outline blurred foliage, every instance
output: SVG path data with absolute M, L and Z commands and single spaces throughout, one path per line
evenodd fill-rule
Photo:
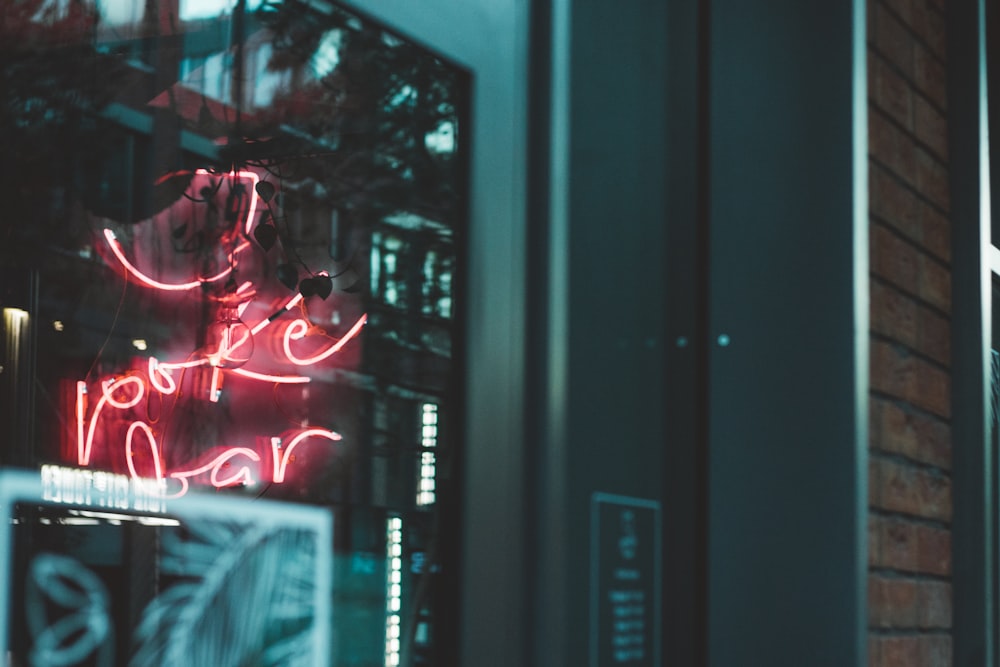
M 457 99 L 463 91 L 457 70 L 416 45 L 396 38 L 335 7 L 329 14 L 318 13 L 299 0 L 272 0 L 261 5 L 254 18 L 275 33 L 270 70 L 315 71 L 315 62 L 331 58 L 325 51 L 337 44 L 337 66 L 320 77 L 304 77 L 300 84 L 284 91 L 241 132 L 250 139 L 233 147 L 229 157 L 236 163 L 268 165 L 285 179 L 313 178 L 324 186 L 329 203 L 359 219 L 371 221 L 402 210 L 455 227 L 459 211 L 457 161 L 454 151 L 436 151 L 428 146 L 427 137 L 445 125 L 458 134 Z M 275 137 L 272 130 L 279 124 L 296 129 L 296 133 Z M 254 134 L 270 138 L 254 139 Z
M 368 228 L 401 211 L 457 228 L 462 214 L 458 153 L 435 148 L 428 138 L 445 128 L 460 145 L 458 100 L 464 92 L 460 71 L 413 45 L 336 8 L 322 12 L 299 0 L 265 0 L 244 25 L 272 32 L 270 70 L 290 73 L 290 81 L 266 107 L 192 123 L 175 110 L 152 109 L 157 128 L 176 133 L 182 128 L 228 138 L 217 167 L 248 166 L 268 169 L 278 180 L 319 184 L 312 194 L 340 212 L 346 227 Z M 100 117 L 101 108 L 157 81 L 176 82 L 175 78 L 141 72 L 120 56 L 95 48 L 99 17 L 94 0 L 9 0 L 0 3 L 0 141 L 3 149 L 0 183 L 7 207 L 0 228 L 0 260 L 6 264 L 34 265 L 47 247 L 79 248 L 90 242 L 86 212 L 123 221 L 139 220 L 179 197 L 187 182 L 154 184 L 166 174 L 147 152 L 134 157 L 142 168 L 131 165 L 124 129 Z M 240 48 L 232 49 L 232 67 L 240 67 Z M 287 236 L 290 232 L 279 225 L 275 231 Z M 211 132 L 200 122 L 212 120 Z M 292 249 L 295 240 L 282 239 Z

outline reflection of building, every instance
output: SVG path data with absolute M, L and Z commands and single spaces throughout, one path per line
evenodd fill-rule
M 463 186 L 446 167 L 430 175 L 382 137 L 385 131 L 410 133 L 407 118 L 394 116 L 393 99 L 413 113 L 418 83 L 388 84 L 346 129 L 331 112 L 323 79 L 338 75 L 339 50 L 350 53 L 344 30 L 357 31 L 359 43 L 380 34 L 352 19 L 339 28 L 328 12 L 279 2 L 280 19 L 228 13 L 185 20 L 183 3 L 106 3 L 106 21 L 82 21 L 72 38 L 94 59 L 93 77 L 109 76 L 78 102 L 85 121 L 66 130 L 72 141 L 38 148 L 71 165 L 50 187 L 66 197 L 43 216 L 48 233 L 5 274 L 3 304 L 8 310 L 3 420 L 19 443 L 4 450 L 5 463 L 31 467 L 48 462 L 161 479 L 169 498 L 190 486 L 329 506 L 335 514 L 335 630 L 339 657 L 363 665 L 434 660 L 437 606 L 453 601 L 435 582 L 444 562 L 456 564 L 442 543 L 453 518 L 438 511 L 438 501 L 451 482 L 457 397 L 453 325 L 457 222 L 464 213 L 439 197 L 430 208 L 417 205 L 429 182 L 457 194 Z M 453 158 L 455 121 L 428 125 L 415 151 L 439 166 Z M 109 541 L 102 558 L 127 569 L 137 565 L 119 541 Z M 319 38 L 304 55 L 282 30 Z M 412 68 L 431 62 L 406 56 Z M 254 188 L 259 181 L 273 184 L 271 192 Z M 59 11 L 33 20 L 59 20 Z M 399 44 L 377 37 L 389 51 Z M 459 93 L 444 91 L 454 106 Z
M 988 153 L 996 117 L 996 8 L 982 0 L 870 0 L 822 5 L 770 0 L 637 0 L 625 3 L 506 0 L 344 1 L 385 22 L 392 34 L 356 33 L 353 19 L 320 36 L 315 28 L 338 16 L 324 0 L 285 0 L 305 21 L 276 13 L 270 42 L 254 17 L 235 30 L 230 12 L 187 13 L 198 2 L 101 3 L 118 18 L 97 26 L 101 55 L 128 54 L 122 70 L 99 70 L 125 90 L 79 123 L 74 115 L 95 93 L 93 69 L 111 62 L 79 48 L 44 77 L 16 76 L 27 64 L 1 68 L 16 122 L 0 123 L 0 145 L 22 160 L 0 162 L 8 224 L 29 245 L 66 238 L 41 273 L 5 277 L 32 254 L 3 240 L 3 299 L 8 336 L 0 411 L 16 443 L 3 449 L 4 460 L 36 465 L 29 443 L 73 442 L 61 420 L 29 416 L 73 413 L 56 380 L 85 378 L 102 346 L 95 373 L 110 375 L 166 347 L 174 323 L 129 287 L 101 261 L 85 210 L 122 221 L 177 201 L 179 182 L 152 191 L 142 185 L 173 169 L 284 161 L 274 250 L 253 253 L 279 304 L 281 250 L 297 250 L 306 265 L 334 271 L 333 297 L 310 301 L 310 317 L 336 338 L 363 311 L 370 317 L 349 364 L 316 367 L 314 386 L 263 391 L 224 381 L 219 404 L 193 403 L 189 443 L 233 428 L 231 421 L 207 419 L 242 393 L 250 419 L 267 425 L 277 404 L 295 421 L 326 419 L 343 437 L 345 455 L 313 466 L 308 444 L 288 467 L 319 471 L 310 499 L 337 507 L 338 651 L 379 664 L 589 665 L 615 659 L 687 665 L 976 665 L 997 656 L 996 424 L 990 412 L 991 274 L 1000 274 L 990 233 Z M 441 101 L 440 89 L 408 85 L 417 57 L 401 42 L 410 38 L 445 58 L 434 71 L 463 95 L 461 124 L 418 114 Z M 382 132 L 375 100 L 388 100 L 419 132 Z M 418 643 L 441 636 L 458 659 L 425 660 Z M 347 168 L 337 158 L 362 147 L 361 137 L 383 142 Z M 460 366 L 461 391 L 444 391 L 451 366 Z M 188 243 L 204 228 L 203 216 L 178 234 Z M 426 625 L 423 600 L 444 600 Z M 131 249 L 134 232 L 120 224 L 122 246 Z M 214 386 L 212 371 L 202 375 L 199 394 Z M 362 57 L 386 47 L 388 62 Z

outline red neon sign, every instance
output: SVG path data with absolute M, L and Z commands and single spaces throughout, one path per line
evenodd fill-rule
M 221 307 L 230 309 L 230 321 L 239 321 L 240 328 L 226 328 L 210 350 L 192 354 L 182 361 L 164 361 L 152 355 L 126 374 L 99 381 L 99 397 L 91 408 L 89 401 L 90 391 L 85 381 L 76 382 L 76 464 L 90 466 L 99 431 L 109 447 L 115 432 L 125 431 L 121 441 L 121 455 L 132 479 L 152 481 L 157 490 L 170 483 L 165 497 L 178 497 L 187 493 L 193 480 L 200 478 L 215 488 L 250 485 L 265 481 L 276 484 L 285 483 L 295 448 L 307 441 L 340 442 L 343 436 L 331 430 L 305 425 L 268 438 L 270 451 L 263 452 L 241 445 L 217 448 L 209 460 L 166 470 L 162 437 L 152 419 L 136 414 L 145 400 L 147 414 L 149 401 L 179 394 L 180 379 L 174 374 L 199 369 L 211 373 L 207 400 L 218 403 L 225 375 L 232 374 L 246 380 L 274 385 L 305 385 L 312 379 L 304 374 L 281 374 L 242 367 L 253 358 L 254 339 L 275 325 L 273 350 L 281 350 L 275 361 L 303 371 L 333 357 L 358 336 L 368 318 L 362 313 L 345 335 L 320 349 L 298 354 L 292 347 L 317 327 L 302 317 L 288 318 L 282 330 L 278 322 L 303 301 L 301 293 L 288 297 L 270 314 L 251 325 L 241 322 L 258 295 L 253 281 L 244 280 Z M 207 277 L 169 280 L 150 274 L 129 258 L 113 231 L 106 228 L 102 232 L 112 256 L 123 271 L 125 278 L 145 288 L 180 294 L 237 275 L 243 253 L 252 246 L 234 233 L 223 240 L 233 246 L 226 256 L 229 265 Z M 230 173 L 231 183 L 249 180 L 250 201 L 246 211 L 246 220 L 237 226 L 246 235 L 252 231 L 257 205 L 258 174 L 247 170 Z M 194 175 L 212 177 L 206 170 L 198 170 Z

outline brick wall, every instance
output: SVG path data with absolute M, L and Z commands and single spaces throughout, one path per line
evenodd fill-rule
M 871 375 L 869 535 L 869 663 L 871 667 L 945 667 L 951 665 L 952 590 L 951 525 L 950 334 L 950 244 L 946 122 L 945 17 L 943 0 L 868 0 L 868 31 L 871 305 Z

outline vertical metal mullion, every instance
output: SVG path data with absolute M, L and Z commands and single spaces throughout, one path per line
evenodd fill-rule
M 952 243 L 952 373 L 953 509 L 952 539 L 954 608 L 953 633 L 954 661 L 956 665 L 997 665 L 994 585 L 996 574 L 994 489 L 996 484 L 991 444 L 990 399 L 991 292 L 988 253 L 990 249 L 990 210 L 985 53 L 985 6 L 983 0 L 958 0 L 948 4 L 948 110 Z
M 868 250 L 865 2 L 807 5 L 789 0 L 711 0 L 710 195 L 709 479 L 708 664 L 721 667 L 752 661 L 756 664 L 862 665 L 866 659 L 866 591 L 868 328 Z

